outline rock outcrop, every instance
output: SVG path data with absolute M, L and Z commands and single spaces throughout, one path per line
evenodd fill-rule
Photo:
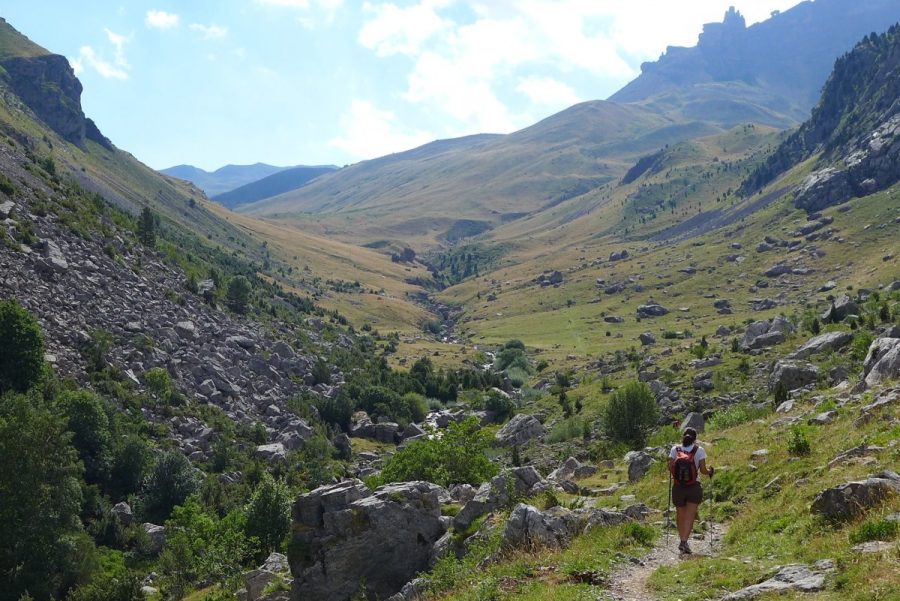
M 446 492 L 438 486 L 425 482 L 412 482 L 386 485 L 372 492 L 359 480 L 351 480 L 334 485 L 322 487 L 297 498 L 293 506 L 292 540 L 289 553 L 291 571 L 294 578 L 291 597 L 294 601 L 313 599 L 325 601 L 349 601 L 363 588 L 368 597 L 384 599 L 396 593 L 420 572 L 427 569 L 434 544 L 447 531 L 440 510 L 440 497 Z
M 812 512 L 830 519 L 845 519 L 855 516 L 876 505 L 892 494 L 900 494 L 900 475 L 891 471 L 885 471 L 864 480 L 848 482 L 825 490 L 818 494 L 814 500 L 811 507 Z
M 502 446 L 516 446 L 526 444 L 532 440 L 543 436 L 546 432 L 545 427 L 533 415 L 518 414 L 499 430 L 496 435 L 496 442 Z
M 805 387 L 816 382 L 821 372 L 819 368 L 809 363 L 793 360 L 779 360 L 775 364 L 769 377 L 768 384 L 770 391 L 776 391 L 780 386 L 784 386 L 785 390 L 790 391 Z
M 476 519 L 500 508 L 510 505 L 513 499 L 529 496 L 548 485 L 533 466 L 525 466 L 505 470 L 488 482 L 481 485 L 472 499 L 466 503 L 453 519 L 453 527 L 458 531 L 465 531 Z
M 623 523 L 629 519 L 625 514 L 598 509 L 580 510 L 569 510 L 562 507 L 553 507 L 543 512 L 530 505 L 520 503 L 513 510 L 504 527 L 500 546 L 505 549 L 526 548 L 566 548 L 574 537 L 600 525 L 614 525 Z
M 780 593 L 794 590 L 804 592 L 816 592 L 825 589 L 825 577 L 824 572 L 830 570 L 830 564 L 823 563 L 821 567 L 812 568 L 806 565 L 798 564 L 789 565 L 779 568 L 777 573 L 763 582 L 750 586 L 722 597 L 722 601 L 742 601 L 752 599 L 766 593 Z
M 871 343 L 866 357 L 864 361 L 864 379 L 865 385 L 871 387 L 882 383 L 888 380 L 900 378 L 900 338 L 879 338 Z
M 844 347 L 852 341 L 854 335 L 850 332 L 828 332 L 811 338 L 796 351 L 788 357 L 792 359 L 806 359 L 815 354 L 837 350 Z

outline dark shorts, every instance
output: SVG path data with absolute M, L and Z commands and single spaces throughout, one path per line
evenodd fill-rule
M 672 498 L 673 502 L 676 507 L 683 507 L 687 503 L 691 503 L 699 505 L 703 499 L 703 492 L 701 483 L 697 482 L 691 485 L 684 487 L 673 483 L 672 494 Z

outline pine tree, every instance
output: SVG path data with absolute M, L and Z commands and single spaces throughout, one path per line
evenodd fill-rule
M 156 243 L 157 229 L 157 217 L 149 207 L 144 207 L 141 212 L 138 221 L 137 232 L 139 240 L 145 245 L 150 247 L 154 247 Z

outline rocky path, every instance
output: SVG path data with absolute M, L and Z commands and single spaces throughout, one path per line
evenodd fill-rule
M 680 561 L 689 561 L 697 558 L 713 556 L 718 552 L 726 528 L 721 524 L 714 523 L 708 531 L 699 535 L 695 534 L 690 543 L 693 555 L 681 555 L 678 551 L 678 536 L 673 529 L 667 545 L 665 533 L 651 551 L 634 562 L 623 565 L 612 573 L 609 582 L 609 589 L 615 601 L 650 601 L 657 599 L 647 586 L 648 578 L 660 567 L 675 564 Z

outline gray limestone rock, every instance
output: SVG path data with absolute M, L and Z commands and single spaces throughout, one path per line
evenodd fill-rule
M 816 571 L 805 565 L 795 564 L 779 568 L 776 574 L 763 582 L 750 586 L 722 597 L 722 601 L 740 601 L 753 599 L 765 593 L 782 592 L 793 590 L 805 592 L 815 592 L 823 590 L 825 586 L 825 577 L 823 573 Z
M 785 389 L 789 391 L 798 389 L 816 382 L 821 372 L 819 368 L 812 364 L 800 361 L 790 360 L 780 360 L 776 362 L 768 380 L 769 391 L 775 391 L 780 385 L 784 385 Z
M 869 387 L 878 385 L 888 380 L 900 378 L 900 338 L 879 338 L 871 343 L 866 357 L 864 361 L 864 384 Z
M 427 569 L 434 545 L 446 531 L 440 512 L 440 498 L 444 492 L 440 487 L 424 481 L 393 484 L 370 491 L 358 479 L 322 487 L 297 498 L 293 508 L 293 549 L 303 549 L 289 556 L 293 578 L 291 597 L 294 601 L 313 599 L 325 601 L 345 601 L 356 594 L 361 583 L 365 582 L 365 594 L 371 598 L 387 598 L 397 593 L 419 573 Z
M 825 490 L 818 494 L 812 504 L 811 509 L 813 513 L 822 515 L 830 519 L 844 519 L 852 517 L 879 503 L 890 495 L 900 493 L 900 477 L 897 473 L 890 471 L 885 471 L 864 480 L 848 482 Z
M 642 451 L 633 451 L 626 454 L 625 459 L 628 466 L 628 477 L 630 482 L 634 482 L 642 479 L 649 469 L 657 461 L 649 454 Z
M 534 439 L 542 437 L 546 432 L 545 427 L 533 415 L 519 414 L 514 417 L 496 433 L 496 442 L 502 446 L 518 446 L 523 445 Z
M 828 332 L 811 338 L 796 351 L 788 357 L 792 359 L 806 359 L 814 354 L 837 350 L 844 347 L 852 341 L 854 335 L 850 332 Z

